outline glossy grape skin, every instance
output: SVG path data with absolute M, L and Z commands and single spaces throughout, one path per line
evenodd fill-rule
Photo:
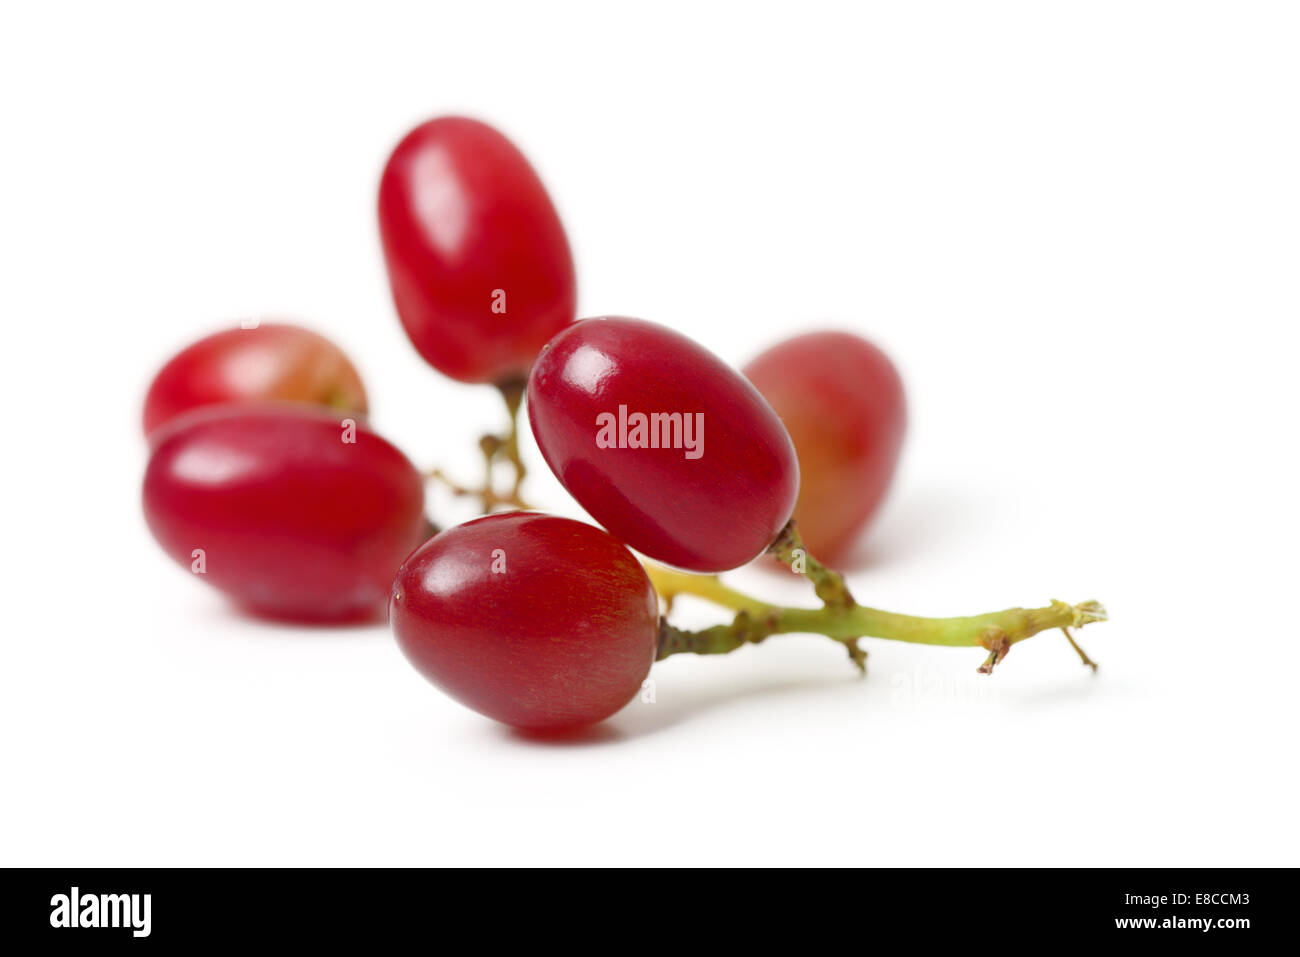
M 530 423 L 544 458 L 570 494 L 616 538 L 653 559 L 691 571 L 719 572 L 744 564 L 763 552 L 790 518 L 799 486 L 799 471 L 793 444 L 777 416 L 748 381 L 698 344 L 667 328 L 637 319 L 611 317 L 579 321 L 554 338 L 532 368 L 527 391 Z M 598 448 L 597 416 L 618 413 L 621 404 L 631 413 L 703 413 L 704 439 L 699 458 L 686 458 L 686 448 Z
M 773 346 L 751 361 L 743 370 L 783 420 L 798 453 L 802 485 L 794 513 L 804 543 L 812 554 L 831 563 L 841 560 L 876 513 L 889 488 L 896 468 L 906 425 L 906 403 L 901 379 L 891 360 L 872 343 L 849 333 L 829 331 L 800 335 Z
M 253 400 L 285 400 L 319 404 L 348 413 L 365 413 L 368 408 L 367 396 L 358 372 L 343 351 L 329 340 L 305 328 L 288 324 L 262 323 L 253 328 L 233 328 L 218 332 L 189 345 L 165 364 L 151 383 L 145 402 L 143 419 L 146 436 L 175 416 L 204 405 Z
M 503 723 L 526 729 L 555 731 L 590 725 L 614 714 L 636 695 L 657 656 L 658 600 L 648 577 L 633 555 L 605 532 L 587 524 L 539 513 L 511 512 L 483 517 L 440 533 L 418 549 L 403 564 L 393 584 L 389 618 L 401 648 L 420 673 L 462 704 Z
M 417 126 L 394 149 L 381 178 L 378 207 L 381 238 L 396 310 L 411 340 L 424 359 L 447 376 L 464 382 L 501 384 L 522 381 L 541 346 L 575 317 L 576 279 L 570 248 L 558 215 L 540 179 L 520 151 L 498 131 L 478 121 L 461 117 L 442 117 Z M 504 313 L 492 311 L 498 290 L 504 291 Z
M 192 572 L 196 549 L 203 549 L 204 574 L 195 576 L 218 588 L 250 612 L 267 617 L 312 622 L 360 621 L 381 615 L 396 568 L 425 535 L 423 481 L 402 453 L 358 421 L 353 444 L 345 441 L 341 416 L 313 406 L 284 403 L 249 404 L 202 408 L 175 419 L 157 433 L 143 484 L 145 517 L 156 540 L 173 559 Z

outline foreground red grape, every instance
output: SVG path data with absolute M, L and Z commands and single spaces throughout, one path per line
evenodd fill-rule
M 223 330 L 193 343 L 168 361 L 152 382 L 145 401 L 144 430 L 147 435 L 178 414 L 200 406 L 238 401 L 271 399 L 298 401 L 327 406 L 344 412 L 366 413 L 367 397 L 359 375 L 347 356 L 331 341 L 307 329 L 287 324 L 260 324 L 255 327 Z
M 794 513 L 803 542 L 817 557 L 834 562 L 841 559 L 876 512 L 892 481 L 904 435 L 906 412 L 902 381 L 890 360 L 881 350 L 858 336 L 841 332 L 817 332 L 791 338 L 765 351 L 742 370 L 777 412 L 792 438 L 798 456 L 802 483 Z
M 389 617 L 402 650 L 421 673 L 460 703 L 504 723 L 526 729 L 559 730 L 598 722 L 625 706 L 639 690 L 656 656 L 658 606 L 655 591 L 637 559 L 604 531 L 582 523 L 538 513 L 511 512 L 484 517 L 443 532 L 426 542 L 402 564 L 393 586 Z
M 378 208 L 381 237 L 395 305 L 409 337 L 424 359 L 447 376 L 466 382 L 502 384 L 522 380 L 541 346 L 575 317 L 575 273 L 568 242 L 556 211 L 536 173 L 516 147 L 494 128 L 465 117 L 444 117 L 425 123 L 408 134 L 391 154 L 381 179 Z
M 324 622 L 363 619 L 381 613 L 397 567 L 422 538 L 425 527 L 422 478 L 402 453 L 361 424 L 348 425 L 326 410 L 295 404 L 241 404 L 197 410 L 173 421 L 158 433 L 144 479 L 144 510 L 151 532 L 171 557 L 254 613 L 271 617 Z
M 665 327 L 636 319 L 612 317 L 580 321 L 556 336 L 535 363 L 527 390 L 530 422 L 542 454 L 563 485 L 594 518 L 622 542 L 652 558 L 690 571 L 720 571 L 743 565 L 767 549 L 790 517 L 799 487 L 799 470 L 793 444 L 774 412 L 750 383 L 698 344 Z

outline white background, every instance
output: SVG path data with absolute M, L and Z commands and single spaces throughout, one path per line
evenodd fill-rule
M 447 5 L 144 6 L 11 5 L 0 16 L 0 303 L 5 411 L 0 649 L 0 862 L 7 864 L 1293 864 L 1297 862 L 1296 325 L 1300 312 L 1300 22 L 1293 4 L 1178 3 L 818 5 Z M 738 364 L 786 334 L 830 324 L 860 331 L 890 351 L 904 373 L 913 414 L 901 474 L 851 579 L 860 600 L 890 610 L 946 615 L 1098 597 L 1114 617 L 1079 636 L 1103 668 L 1094 679 L 1057 634 L 1018 645 L 992 680 L 974 675 L 983 653 L 869 641 L 871 675 L 858 681 L 838 645 L 794 635 L 720 659 L 679 658 L 655 667 L 656 703 L 634 703 L 591 736 L 558 744 L 532 742 L 447 700 L 407 666 L 384 627 L 311 631 L 247 621 L 155 548 L 140 517 L 140 399 L 155 368 L 192 338 L 250 315 L 296 319 L 331 335 L 353 355 L 371 387 L 375 426 L 421 463 L 470 472 L 477 434 L 500 423 L 495 394 L 440 378 L 410 348 L 390 305 L 373 216 L 377 179 L 388 150 L 413 123 L 451 111 L 495 122 L 533 159 L 561 209 L 578 259 L 581 314 L 624 313 L 674 325 Z M 534 500 L 577 516 L 528 439 Z M 733 583 L 793 602 L 808 598 L 799 583 L 748 570 Z M 439 521 L 466 519 L 468 505 L 433 498 Z M 697 605 L 683 621 L 714 620 Z

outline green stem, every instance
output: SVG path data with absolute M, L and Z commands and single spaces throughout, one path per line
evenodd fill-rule
M 519 451 L 519 416 L 527 380 L 519 379 L 496 384 L 505 402 L 509 417 L 508 429 L 505 435 L 487 434 L 480 437 L 479 446 L 483 456 L 484 480 L 482 487 L 463 486 L 453 481 L 440 470 L 433 470 L 429 476 L 445 484 L 455 496 L 476 498 L 481 502 L 483 514 L 489 514 L 499 506 L 517 509 L 529 509 L 533 507 L 521 497 L 521 489 L 527 470 Z M 503 457 L 513 468 L 513 479 L 510 489 L 506 494 L 497 493 L 493 480 L 493 472 L 496 462 Z
M 501 451 L 512 466 L 514 473 L 511 497 L 518 505 L 520 492 L 527 470 L 520 454 L 518 441 L 520 412 L 527 380 L 516 380 L 497 385 L 508 409 L 509 421 L 509 430 L 502 440 Z
M 656 589 L 671 607 L 672 598 L 689 593 L 736 612 L 733 622 L 699 631 L 686 631 L 661 621 L 658 659 L 680 653 L 723 654 L 747 644 L 759 643 L 772 634 L 805 633 L 824 635 L 844 644 L 854 662 L 862 669 L 866 655 L 856 646 L 859 638 L 868 637 L 950 647 L 981 647 L 990 654 L 979 670 L 988 674 L 1014 644 L 1046 630 L 1075 628 L 1107 618 L 1104 608 L 1096 601 L 1072 605 L 1054 600 L 1046 607 L 1027 609 L 1018 607 L 972 616 L 933 618 L 897 614 L 863 606 L 854 602 L 840 575 L 805 555 L 809 560 L 802 572 L 813 581 L 823 602 L 822 608 L 808 609 L 774 605 L 743 594 L 723 584 L 716 576 L 689 574 L 647 562 L 646 569 Z M 796 529 L 788 526 L 770 550 L 784 561 L 795 550 L 802 550 Z M 1071 643 L 1086 664 L 1096 667 L 1071 638 Z
M 795 571 L 810 580 L 818 597 L 828 606 L 852 607 L 855 602 L 842 576 L 837 572 L 823 565 L 804 548 L 795 521 L 790 519 L 767 550 L 772 555 Z

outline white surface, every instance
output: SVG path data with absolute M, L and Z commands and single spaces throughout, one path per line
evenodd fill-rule
M 0 864 L 740 864 L 1296 864 L 1296 371 L 1300 202 L 1300 24 L 1294 5 L 1120 3 L 749 7 L 445 6 L 226 5 L 202 15 L 170 7 L 5 7 L 0 17 L 0 253 L 5 397 L 3 583 L 7 607 L 0 660 Z M 859 682 L 836 645 L 793 636 L 719 660 L 677 659 L 655 668 L 657 703 L 632 705 L 584 743 L 540 746 L 461 708 L 418 678 L 382 628 L 312 632 L 243 621 L 154 547 L 139 515 L 139 401 L 155 367 L 195 336 L 248 315 L 295 317 L 331 335 L 356 357 L 373 393 L 375 425 L 421 462 L 469 470 L 476 434 L 498 422 L 494 395 L 440 379 L 409 348 L 389 303 L 372 206 L 386 151 L 413 122 L 455 110 L 497 122 L 533 158 L 561 208 L 579 260 L 581 314 L 634 314 L 677 326 L 738 364 L 780 336 L 814 325 L 843 325 L 877 339 L 903 368 L 913 413 L 901 477 L 852 581 L 861 600 L 892 610 L 944 614 L 1097 597 L 1114 617 L 1080 636 L 1103 670 L 1092 679 L 1058 635 L 1019 645 L 991 681 L 973 674 L 981 653 L 870 642 L 871 676 Z M 577 515 L 528 441 L 538 501 Z M 797 601 L 798 584 L 750 571 L 734 581 Z M 438 519 L 468 517 L 438 498 Z

